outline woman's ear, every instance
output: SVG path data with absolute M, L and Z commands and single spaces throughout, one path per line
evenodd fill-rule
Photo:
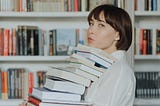
M 121 39 L 120 38 L 119 32 L 116 32 L 115 37 L 116 42 L 117 41 Z

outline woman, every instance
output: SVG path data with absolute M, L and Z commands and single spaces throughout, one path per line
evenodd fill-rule
M 133 106 L 134 99 L 135 93 L 135 78 L 133 70 L 130 67 L 126 60 L 126 52 L 129 48 L 131 44 L 132 40 L 132 26 L 130 18 L 127 12 L 124 10 L 120 8 L 116 7 L 112 5 L 100 5 L 91 11 L 88 17 L 89 26 L 88 31 L 88 44 L 89 46 L 101 49 L 115 57 L 117 60 L 110 68 L 110 70 L 106 71 L 103 75 L 88 88 L 88 92 L 86 93 L 85 100 L 91 102 L 96 106 Z

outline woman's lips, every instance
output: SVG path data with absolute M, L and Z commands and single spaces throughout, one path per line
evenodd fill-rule
M 88 37 L 88 43 L 91 43 L 94 39 L 90 37 Z

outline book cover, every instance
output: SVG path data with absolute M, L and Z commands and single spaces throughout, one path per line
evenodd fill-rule
M 47 99 L 45 100 L 53 100 L 68 101 L 81 101 L 81 95 L 77 94 L 69 93 L 60 92 L 56 91 L 52 91 L 44 88 L 33 88 L 33 90 L 32 95 L 37 98 L 43 101 L 43 100 Z
M 91 81 L 91 80 L 85 78 L 74 73 L 60 69 L 56 67 L 53 67 L 49 68 L 49 69 L 46 74 L 46 75 L 51 76 L 57 77 L 71 81 L 85 86 L 88 87 L 90 85 Z
M 28 101 L 26 102 L 31 103 L 37 106 L 89 106 L 93 105 L 89 102 L 87 102 L 83 100 L 79 101 L 68 101 L 54 100 L 47 99 L 43 100 L 41 100 L 37 98 L 32 95 L 29 95 L 28 100 Z
M 84 57 L 90 60 L 94 61 L 96 66 L 101 67 L 108 69 L 116 60 L 114 57 L 109 54 L 108 54 L 105 52 L 103 50 L 91 47 L 79 44 L 73 49 L 75 49 L 77 54 L 82 56 L 83 57 Z
M 96 77 L 95 80 L 91 80 L 93 81 L 97 80 L 97 78 L 101 76 L 103 73 L 103 72 L 90 67 L 89 67 L 86 65 L 79 63 L 74 62 L 70 62 L 69 65 L 69 67 L 75 69 L 73 68 L 83 70 L 85 73 L 86 75 L 87 73 L 92 75 L 92 76 Z
M 93 54 L 99 57 L 104 58 L 104 60 L 108 61 L 112 63 L 117 60 L 115 59 L 117 58 L 115 58 L 109 54 L 104 51 L 100 49 L 88 46 L 80 44 L 79 44 L 73 49 L 77 51 L 83 51 L 81 52 L 85 51 L 83 52 L 88 52 Z
M 77 43 L 77 40 L 76 29 L 57 29 L 56 32 L 56 55 L 67 55 L 67 53 L 69 46 L 75 47 Z
M 85 86 L 71 82 L 66 80 L 58 79 L 54 79 L 46 78 L 46 82 L 44 86 L 46 88 L 52 90 L 64 92 L 74 93 L 82 95 L 83 94 L 85 90 Z
M 70 63 L 68 66 L 62 67 L 54 67 L 61 70 L 70 72 L 78 75 L 92 81 L 96 81 L 98 79 L 98 75 L 97 77 L 96 74 L 103 74 L 99 72 L 99 73 L 98 72 L 95 74 L 91 73 L 93 72 L 89 70 L 90 71 L 85 71 L 89 69 L 86 68 L 86 70 L 80 67 L 81 66 L 77 67 L 79 66 L 74 66 L 72 65 L 71 67 Z M 91 68 L 91 70 L 92 70 L 92 69 Z

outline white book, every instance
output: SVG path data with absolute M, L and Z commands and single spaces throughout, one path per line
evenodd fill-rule
M 80 44 L 78 44 L 75 48 L 74 46 L 74 50 L 80 51 L 87 52 L 91 53 L 99 57 L 100 57 L 109 62 L 113 63 L 118 59 L 115 58 L 111 55 L 100 49 L 88 46 Z
M 106 70 L 106 69 L 99 67 L 95 66 L 96 63 L 95 62 L 88 59 L 80 55 L 73 53 L 70 57 L 65 60 L 70 62 L 83 64 L 89 67 L 101 72 L 105 72 Z
M 58 77 L 63 79 L 71 81 L 85 86 L 88 87 L 89 87 L 89 86 L 91 82 L 91 80 L 85 78 L 74 73 L 67 71 L 62 70 L 55 67 L 51 67 L 53 68 L 49 68 L 48 73 L 47 71 L 46 75 Z
M 85 70 L 77 66 L 74 66 L 70 64 L 69 65 L 65 67 L 60 67 L 62 68 L 59 67 L 60 70 L 68 71 L 76 74 L 87 79 L 88 79 L 92 81 L 96 81 L 101 74 L 102 76 L 102 73 L 98 72 L 97 73 L 99 74 L 97 75 L 93 73 L 92 75 L 91 71 L 89 74 L 90 69 L 89 71 L 86 71 L 90 68 L 87 69 L 86 67 L 87 70 Z M 91 68 L 91 70 L 92 70 L 92 69 Z
M 64 102 L 61 103 L 57 102 L 59 103 L 54 102 L 56 103 L 43 102 L 40 102 L 39 106 L 93 106 L 89 103 L 84 103 L 78 102 L 80 103 L 76 102 L 78 103 L 75 102 L 71 103 L 73 102 L 67 103 L 62 103 Z
M 92 68 L 80 63 L 71 62 L 70 61 L 69 66 L 72 67 L 78 68 L 86 72 L 87 73 L 88 73 L 95 76 L 99 77 L 104 73 L 102 72 Z
M 116 60 L 114 57 L 109 54 L 108 54 L 105 52 L 103 50 L 91 47 L 79 44 L 78 43 L 77 47 L 74 48 L 75 51 L 76 49 L 77 55 L 81 55 L 81 56 L 93 61 L 94 61 L 96 66 L 101 67 L 108 69 Z
M 83 94 L 85 90 L 85 86 L 71 82 L 64 80 L 59 80 L 46 78 L 46 82 L 44 86 L 46 88 L 52 90 L 65 92 L 74 93 L 82 95 Z
M 104 58 L 102 58 L 90 52 L 77 51 L 77 54 L 82 56 L 95 62 L 95 66 L 100 67 L 107 69 L 113 64 L 112 62 L 104 60 Z
M 137 0 L 137 11 L 144 11 L 145 9 L 145 0 Z
M 77 94 L 69 93 L 60 92 L 56 91 L 52 91 L 44 88 L 33 88 L 32 96 L 37 98 L 41 100 L 41 101 L 46 100 L 53 100 L 68 101 L 81 101 L 81 95 Z

